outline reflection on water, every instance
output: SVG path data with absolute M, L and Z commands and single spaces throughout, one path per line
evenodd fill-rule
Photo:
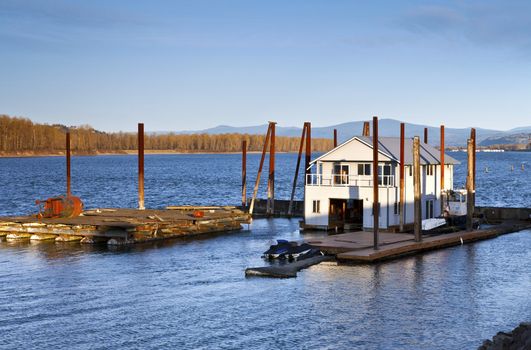
M 270 220 L 261 219 L 254 222 L 248 230 L 196 240 L 172 240 L 112 249 L 102 246 L 72 244 L 0 242 L 0 331 L 8 348 L 286 348 L 290 347 L 347 349 L 356 348 L 430 349 L 473 348 L 500 330 L 508 330 L 531 317 L 531 273 L 526 264 L 531 259 L 531 230 L 503 236 L 495 239 L 373 265 L 339 266 L 334 263 L 324 263 L 302 271 L 296 279 L 245 278 L 245 267 L 263 265 L 260 255 L 276 239 L 301 239 L 297 220 L 278 219 Z M 311 233 L 316 238 L 322 233 Z

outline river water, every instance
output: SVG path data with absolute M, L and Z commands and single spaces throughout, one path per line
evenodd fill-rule
M 324 263 L 300 272 L 296 279 L 244 278 L 245 267 L 264 265 L 259 255 L 277 238 L 295 240 L 322 235 L 322 233 L 300 234 L 296 219 L 261 219 L 239 232 L 193 239 L 182 239 L 118 248 L 73 244 L 0 242 L 0 348 L 13 349 L 61 348 L 66 349 L 248 348 L 409 349 L 473 349 L 499 331 L 513 329 L 520 321 L 531 320 L 531 231 L 524 231 L 489 240 L 374 265 L 346 266 Z M 146 206 L 161 207 L 172 204 L 238 204 L 240 197 L 240 157 L 236 155 L 148 155 L 146 159 Z M 64 192 L 63 158 L 0 158 L 0 215 L 35 212 L 33 201 Z M 82 197 L 87 207 L 136 206 L 135 157 L 127 156 L 73 157 L 73 193 Z M 531 207 L 531 190 L 529 182 L 530 153 L 478 153 L 478 205 Z M 277 157 L 276 194 L 278 198 L 288 198 L 296 156 L 280 153 Z M 453 153 L 462 163 L 455 171 L 456 184 L 465 182 L 465 153 Z M 259 155 L 249 155 L 249 178 L 254 181 Z

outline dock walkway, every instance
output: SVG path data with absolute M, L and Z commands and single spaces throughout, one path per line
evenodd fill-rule
M 378 250 L 373 249 L 373 232 L 353 232 L 329 236 L 322 239 L 316 239 L 308 240 L 307 243 L 312 244 L 326 253 L 330 255 L 335 255 L 338 262 L 343 263 L 371 263 L 417 253 L 471 242 L 496 237 L 500 235 L 519 231 L 531 227 L 530 222 L 509 222 L 493 226 L 486 229 L 482 229 L 471 231 L 461 231 L 453 233 L 432 236 L 424 235 L 421 242 L 415 242 L 413 234 L 393 233 L 379 233 L 379 237 L 380 245 Z

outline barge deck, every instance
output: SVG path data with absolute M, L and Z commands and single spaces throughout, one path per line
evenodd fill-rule
M 242 229 L 242 225 L 251 223 L 251 217 L 246 213 L 234 207 L 210 207 L 172 206 L 159 210 L 149 209 L 143 210 L 116 208 L 97 209 L 84 211 L 80 216 L 71 218 L 39 218 L 32 216 L 0 217 L 0 237 L 4 237 L 9 240 L 36 240 L 40 241 L 51 240 L 58 242 L 78 241 L 82 243 L 106 243 L 110 245 L 121 245 L 209 233 L 230 231 Z

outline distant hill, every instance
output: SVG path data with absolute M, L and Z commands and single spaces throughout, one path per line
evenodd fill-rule
M 489 137 L 483 140 L 478 144 L 481 146 L 506 145 L 524 145 L 528 146 L 531 142 L 531 132 L 527 133 L 506 134 L 502 136 L 497 136 L 499 135 Z
M 348 139 L 353 136 L 362 134 L 363 121 L 355 121 L 324 127 L 312 127 L 312 137 L 321 138 L 332 138 L 334 129 L 338 129 L 338 137 L 340 142 Z M 222 125 L 212 128 L 202 130 L 186 131 L 181 131 L 177 133 L 188 134 L 202 133 L 211 134 L 236 133 L 263 134 L 267 131 L 267 124 L 253 126 L 237 127 Z M 419 136 L 423 138 L 424 128 L 428 126 L 428 141 L 432 144 L 438 144 L 440 141 L 440 132 L 439 127 L 435 127 L 417 124 L 405 123 L 406 137 Z M 466 145 L 466 141 L 470 134 L 470 128 L 445 128 L 445 144 L 448 146 L 461 146 Z M 522 127 L 506 131 L 478 128 L 476 130 L 478 144 L 487 138 L 496 136 L 500 137 L 516 133 L 522 133 L 527 131 L 531 132 L 531 127 Z M 392 119 L 379 119 L 379 134 L 382 136 L 399 136 L 400 125 L 400 121 Z M 296 127 L 283 127 L 277 125 L 276 134 L 280 136 L 300 136 L 302 128 Z

